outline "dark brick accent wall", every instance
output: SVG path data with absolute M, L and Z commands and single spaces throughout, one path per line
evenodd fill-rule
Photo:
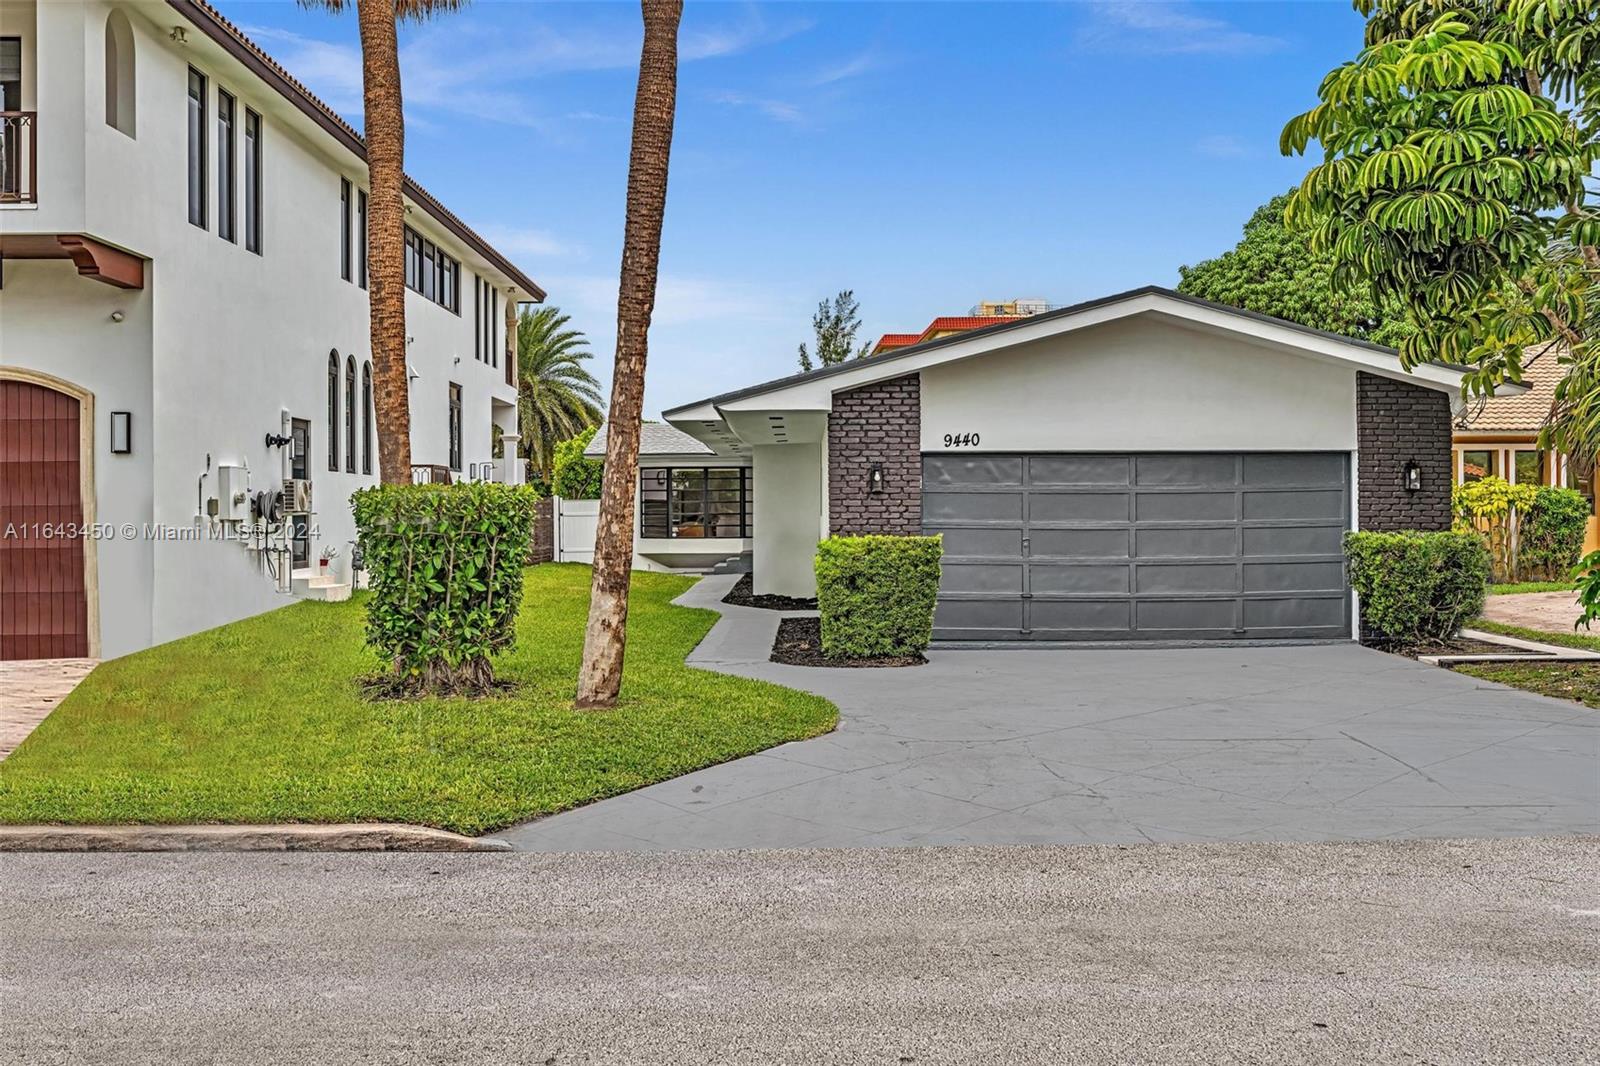
M 921 533 L 920 377 L 914 374 L 834 395 L 828 430 L 829 525 L 831 535 L 876 534 L 912 535 Z M 877 495 L 867 491 L 872 463 L 882 463 L 885 490 Z
M 530 565 L 552 562 L 554 557 L 554 501 L 549 497 L 536 501 L 527 563 Z
M 1358 371 L 1357 380 L 1358 482 L 1358 523 L 1361 529 L 1379 531 L 1448 529 L 1451 523 L 1450 498 L 1452 483 L 1452 419 L 1449 395 L 1436 390 Z M 1414 461 L 1421 467 L 1422 490 L 1408 493 L 1402 485 L 1405 462 Z

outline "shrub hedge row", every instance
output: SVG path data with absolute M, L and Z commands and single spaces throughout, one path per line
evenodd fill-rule
M 1352 587 L 1360 597 L 1362 626 L 1374 640 L 1406 647 L 1452 637 L 1464 623 L 1477 616 L 1483 608 L 1490 569 L 1490 554 L 1481 537 L 1472 532 L 1354 532 L 1344 537 Z

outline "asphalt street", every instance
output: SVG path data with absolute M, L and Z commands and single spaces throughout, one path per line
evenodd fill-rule
M 0 856 L 0 1061 L 7 1064 L 278 1063 L 1006 1063 L 1011 1062 L 1588 1063 L 1600 1060 L 1600 838 L 1329 844 L 1166 845 L 541 855 L 71 854 Z

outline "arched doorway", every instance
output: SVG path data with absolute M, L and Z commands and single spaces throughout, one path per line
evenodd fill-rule
M 91 395 L 67 383 L 36 372 L 0 369 L 0 660 L 88 657 L 97 653 L 93 542 L 82 534 L 85 526 L 93 521 L 92 464 L 93 407 Z

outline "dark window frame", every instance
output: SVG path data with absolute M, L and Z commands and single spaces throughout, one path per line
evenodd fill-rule
M 712 535 L 710 517 L 714 514 L 730 515 L 734 512 L 713 509 L 713 502 L 728 503 L 728 500 L 712 501 L 712 492 L 731 492 L 731 488 L 712 489 L 714 481 L 726 483 L 733 472 L 738 471 L 739 539 L 749 539 L 753 534 L 753 474 L 750 466 L 661 466 L 640 468 L 638 507 L 641 537 L 651 539 L 735 539 L 725 534 Z M 698 489 L 693 491 L 679 484 L 678 475 L 698 476 Z M 700 532 L 683 531 L 697 525 Z M 686 516 L 697 516 L 697 521 L 686 520 Z M 660 495 L 655 497 L 658 482 Z
M 362 474 L 371 475 L 373 471 L 372 459 L 373 453 L 373 402 L 371 361 L 367 361 L 363 363 L 362 380 L 363 402 L 363 425 Z
M 475 321 L 474 344 L 474 358 L 479 361 L 483 360 L 482 314 L 481 310 L 483 282 L 481 278 L 474 273 L 473 277 L 474 281 L 473 315 Z
M 209 129 L 210 109 L 209 104 L 210 86 L 208 77 L 192 66 L 188 70 L 188 87 L 186 102 L 188 120 L 187 161 L 188 191 L 188 219 L 191 224 L 203 229 L 209 229 Z
M 308 479 L 310 475 L 309 466 L 309 455 L 311 451 L 311 420 L 294 418 L 291 422 L 291 456 L 290 460 L 291 476 L 298 479 Z M 291 516 L 290 536 L 292 561 L 296 564 L 309 564 L 310 516 L 304 515 Z
M 347 473 L 356 473 L 356 364 L 352 354 L 346 358 L 345 387 L 345 410 L 344 414 L 346 441 L 345 469 Z
M 357 249 L 358 271 L 358 283 L 360 288 L 367 289 L 369 282 L 368 255 L 369 226 L 368 215 L 368 194 L 366 190 L 357 189 L 358 245 Z
M 328 448 L 328 468 L 330 472 L 339 472 L 339 432 L 338 413 L 340 381 L 340 359 L 336 350 L 330 352 L 328 367 L 328 396 L 327 425 L 329 441 Z
M 237 211 L 236 200 L 237 176 L 236 131 L 237 103 L 235 96 L 218 86 L 216 106 L 218 148 L 217 155 L 217 235 L 231 244 L 237 241 Z
M 257 255 L 262 255 L 262 117 L 246 106 L 244 130 L 245 143 L 244 202 L 245 249 Z
M 449 468 L 456 473 L 462 470 L 462 388 L 459 384 L 452 382 L 448 386 L 449 409 L 448 414 L 448 428 Z
M 351 216 L 352 184 L 348 179 L 340 177 L 340 275 L 343 280 L 349 281 L 353 280 L 352 267 Z
M 460 316 L 460 261 L 407 225 L 404 230 L 405 260 L 405 286 L 425 299 Z

